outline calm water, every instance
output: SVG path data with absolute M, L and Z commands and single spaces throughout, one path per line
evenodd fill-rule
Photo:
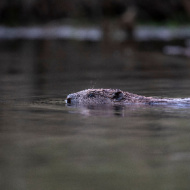
M 177 190 L 190 189 L 190 107 L 184 106 L 134 106 L 106 108 L 91 108 L 69 107 L 65 105 L 64 100 L 67 94 L 88 88 L 116 88 L 147 96 L 172 97 L 190 97 L 190 60 L 182 57 L 173 57 L 165 56 L 158 52 L 150 51 L 155 47 L 140 43 L 140 48 L 147 51 L 138 51 L 116 46 L 110 46 L 105 49 L 104 45 L 96 43 L 59 41 L 19 41 L 1 41 L 0 50 L 0 132 L 0 189 L 39 190 L 45 189 L 50 190 L 60 189 L 73 190 L 113 190 L 117 189 L 148 190 Z

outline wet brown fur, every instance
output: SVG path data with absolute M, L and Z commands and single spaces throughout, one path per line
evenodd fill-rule
M 66 102 L 69 104 L 75 104 L 90 105 L 111 104 L 115 104 L 119 105 L 128 104 L 159 104 L 168 103 L 172 102 L 173 99 L 163 99 L 148 97 L 142 96 L 135 94 L 119 90 L 120 89 L 89 89 L 81 91 L 72 94 L 68 94 Z

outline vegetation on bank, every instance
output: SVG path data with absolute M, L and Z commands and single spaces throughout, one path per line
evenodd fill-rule
M 61 22 L 65 20 L 75 19 L 79 23 L 87 22 L 85 23 L 98 23 L 105 19 L 115 19 L 119 18 L 128 10 L 132 9 L 136 11 L 136 20 L 141 24 L 149 24 L 158 25 L 163 24 L 170 25 L 189 24 L 190 8 L 190 2 L 187 0 L 153 0 L 155 1 L 149 0 L 104 0 L 100 1 L 96 0 L 75 0 L 71 1 L 67 0 L 32 0 L 28 1 L 22 0 L 1 0 L 0 7 L 0 25 L 16 26 L 21 25 L 43 24 L 56 21 L 57 22 Z

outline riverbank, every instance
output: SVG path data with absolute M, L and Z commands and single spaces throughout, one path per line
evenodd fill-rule
M 0 26 L 0 39 L 56 39 L 77 40 L 81 41 L 85 40 L 94 41 L 98 41 L 102 40 L 103 36 L 103 32 L 101 27 L 95 26 L 82 27 L 70 25 L 60 25 L 56 26 L 52 25 L 48 26 L 42 26 L 20 27 L 12 27 Z M 180 26 L 176 27 L 164 26 L 137 25 L 134 30 L 134 34 L 135 40 L 140 41 L 155 40 L 168 41 L 177 39 L 181 40 L 190 38 L 190 26 Z M 111 39 L 117 41 L 123 41 L 126 37 L 125 33 L 117 28 L 111 28 L 110 33 Z

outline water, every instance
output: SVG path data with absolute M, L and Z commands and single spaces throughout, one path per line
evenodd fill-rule
M 52 40 L 25 41 L 19 40 L 17 41 L 2 41 L 0 47 L 0 84 L 0 142 L 0 150 L 1 154 L 0 161 L 0 188 L 9 190 L 16 189 L 20 190 L 25 189 L 50 189 L 87 190 L 114 189 L 142 189 L 168 190 L 189 189 L 190 163 L 190 108 L 186 106 L 134 106 L 105 108 L 82 107 L 70 107 L 65 105 L 64 100 L 67 94 L 88 88 L 117 88 L 146 96 L 171 97 L 189 97 L 190 91 L 189 87 L 190 81 L 189 59 L 181 57 L 173 57 L 165 56 L 158 52 L 151 52 L 123 51 L 118 48 L 103 49 L 102 44 L 94 43 L 85 43 Z

